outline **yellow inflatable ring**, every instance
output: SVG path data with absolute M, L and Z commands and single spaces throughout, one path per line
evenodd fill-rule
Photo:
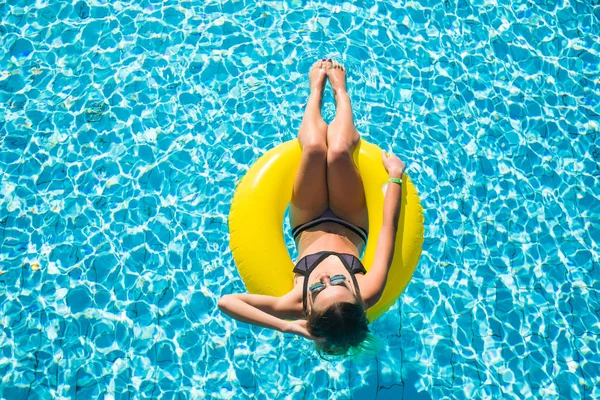
M 294 178 L 301 159 L 301 147 L 296 139 L 275 147 L 259 158 L 246 174 L 237 187 L 233 199 L 229 217 L 230 245 L 237 268 L 250 293 L 278 296 L 284 295 L 293 288 L 293 264 L 286 247 L 283 231 L 283 220 L 286 209 L 291 199 Z M 401 213 L 394 257 L 388 276 L 386 287 L 379 301 L 367 311 L 369 320 L 373 321 L 389 309 L 399 297 L 410 280 L 419 260 L 422 249 L 424 226 L 423 212 L 416 189 L 406 174 L 404 174 Z M 369 237 L 362 261 L 368 272 L 374 259 L 375 249 L 382 223 L 384 194 L 382 188 L 388 177 L 381 160 L 381 150 L 376 146 L 362 139 L 354 156 L 363 181 L 369 218 Z

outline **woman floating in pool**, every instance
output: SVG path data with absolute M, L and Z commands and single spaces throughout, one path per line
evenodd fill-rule
M 232 294 L 223 296 L 219 302 L 220 310 L 241 321 L 299 335 L 316 341 L 317 348 L 327 354 L 345 354 L 349 349 L 358 347 L 367 338 L 369 330 L 365 311 L 376 303 L 383 291 L 393 256 L 401 201 L 401 178 L 406 166 L 398 157 L 383 153 L 382 159 L 391 181 L 385 195 L 382 226 L 372 267 L 367 273 L 358 257 L 366 245 L 368 220 L 363 183 L 353 160 L 353 153 L 361 139 L 354 125 L 350 99 L 346 90 L 346 75 L 344 67 L 335 61 L 324 59 L 315 63 L 309 72 L 310 94 L 298 135 L 302 151 L 302 158 L 295 179 L 290 210 L 292 233 L 297 246 L 299 260 L 295 266 L 294 288 L 282 297 L 248 294 Z M 332 86 L 336 104 L 336 116 L 328 127 L 321 115 L 322 98 L 327 78 Z

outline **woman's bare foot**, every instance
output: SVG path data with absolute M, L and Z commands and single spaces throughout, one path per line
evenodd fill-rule
M 336 61 L 328 62 L 331 65 L 327 69 L 327 76 L 334 92 L 336 98 L 338 94 L 346 93 L 346 72 L 344 66 L 340 63 Z
M 310 90 L 310 97 L 317 96 L 321 99 L 325 85 L 325 81 L 327 74 L 328 62 L 321 60 L 317 60 L 313 65 L 310 70 L 309 74 Z

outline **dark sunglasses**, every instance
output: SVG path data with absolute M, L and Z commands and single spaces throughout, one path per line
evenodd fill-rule
M 342 285 L 345 286 L 345 283 L 347 279 L 345 275 L 335 275 L 330 278 L 330 284 L 333 285 L 338 286 Z M 326 286 L 322 283 L 318 282 L 309 286 L 309 290 L 312 294 L 314 296 L 324 290 Z

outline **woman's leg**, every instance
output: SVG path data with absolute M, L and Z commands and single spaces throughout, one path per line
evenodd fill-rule
M 327 125 L 323 119 L 321 113 L 322 98 L 327 74 L 327 67 L 331 66 L 331 62 L 317 61 L 312 67 L 309 73 L 310 89 L 310 95 L 299 131 L 298 137 L 302 150 L 301 162 L 295 178 L 290 209 L 290 216 L 292 228 L 320 216 L 328 208 L 327 171 Z
M 328 150 L 327 155 L 327 177 L 329 201 L 329 205 L 333 212 L 345 220 L 361 227 L 368 228 L 368 220 L 363 183 L 360 174 L 353 161 L 353 153 L 360 140 L 360 136 L 354 125 L 350 99 L 346 90 L 346 75 L 344 66 L 334 61 L 332 66 L 327 71 L 327 75 L 334 92 L 336 104 L 336 115 L 329 127 L 327 133 Z

